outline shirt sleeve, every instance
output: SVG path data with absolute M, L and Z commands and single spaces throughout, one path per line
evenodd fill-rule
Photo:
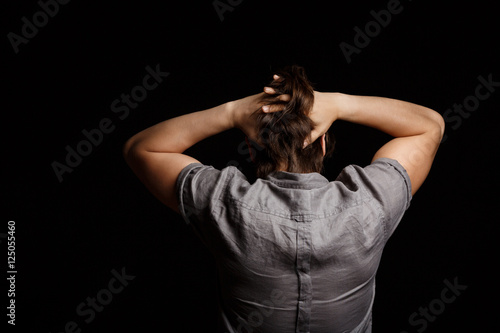
M 221 181 L 221 171 L 209 166 L 198 163 L 191 163 L 184 168 L 180 173 L 176 182 L 176 193 L 179 204 L 179 211 L 184 220 L 188 224 L 197 224 L 205 218 L 210 209 L 211 202 L 218 194 L 221 186 L 217 186 Z
M 411 191 L 411 183 L 408 175 L 405 169 L 398 161 L 387 158 L 379 158 L 369 165 L 363 168 L 355 166 L 351 166 L 351 172 L 356 175 L 351 175 L 357 186 L 359 186 L 366 195 L 375 200 L 380 208 L 384 225 L 385 237 L 386 241 L 392 235 L 410 204 L 412 198 Z

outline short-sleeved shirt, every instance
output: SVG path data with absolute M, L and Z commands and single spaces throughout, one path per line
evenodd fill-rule
M 221 332 L 237 333 L 256 332 L 329 332 L 371 332 L 372 307 L 375 294 L 375 276 L 385 244 L 394 231 L 411 201 L 411 185 L 407 172 L 396 160 L 381 158 L 364 168 L 354 165 L 345 167 L 334 182 L 317 173 L 296 173 L 277 171 L 250 183 L 242 172 L 232 165 L 221 170 L 197 162 L 184 167 L 177 180 L 176 187 L 180 211 L 184 219 L 194 230 L 213 255 L 217 266 Z

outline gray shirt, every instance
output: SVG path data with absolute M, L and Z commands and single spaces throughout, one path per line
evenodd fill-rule
M 201 239 L 215 257 L 218 275 L 218 292 L 221 311 L 220 320 L 223 332 L 313 332 L 371 332 L 371 315 L 375 292 L 375 276 L 385 244 L 394 231 L 411 201 L 411 184 L 405 169 L 395 160 L 382 158 L 363 168 L 355 165 L 346 166 L 335 181 L 330 182 L 319 173 L 302 174 L 279 171 L 250 183 L 236 167 L 227 167 L 221 170 L 197 163 L 186 166 L 179 175 L 176 185 L 180 211 L 185 221 L 190 224 Z

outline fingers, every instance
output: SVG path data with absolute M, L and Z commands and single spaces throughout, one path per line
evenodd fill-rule
M 285 104 L 280 103 L 276 103 L 276 104 L 265 105 L 262 107 L 262 111 L 266 113 L 269 113 L 281 111 L 284 109 L 285 105 Z
M 276 97 L 279 101 L 286 102 L 290 101 L 291 97 L 289 94 L 281 94 L 277 96 Z M 264 87 L 264 92 L 269 95 L 273 95 L 277 93 L 276 92 L 273 88 L 269 87 Z
M 276 90 L 270 87 L 265 87 L 264 90 L 266 93 L 271 94 L 276 94 Z M 274 75 L 273 76 L 273 80 L 276 81 L 280 82 L 284 80 L 278 75 L 276 74 Z
M 291 97 L 291 96 L 287 94 L 283 94 L 276 97 L 274 102 L 272 102 L 263 106 L 262 107 L 262 111 L 265 112 L 274 112 L 281 111 L 285 108 L 286 104 L 290 101 Z
M 275 94 L 276 92 L 273 88 L 269 87 L 264 87 L 264 92 L 271 95 Z
M 280 101 L 285 102 L 289 102 L 291 99 L 291 95 L 287 94 L 281 94 L 283 95 L 279 95 L 278 98 Z
M 273 112 L 282 111 L 284 108 L 286 103 L 290 101 L 291 99 L 291 95 L 287 94 L 279 94 L 279 95 L 275 97 L 274 102 L 273 100 L 269 100 L 270 104 L 269 104 L 262 106 L 262 111 L 267 113 L 268 112 Z M 264 87 L 264 92 L 269 95 L 273 95 L 277 94 L 276 90 L 274 88 L 268 87 Z M 277 81 L 282 80 L 283 80 L 280 76 L 275 74 L 274 76 L 273 74 L 273 79 Z
M 264 87 L 264 92 L 269 95 L 274 95 L 276 94 L 276 90 L 274 88 L 268 87 Z M 292 97 L 288 94 L 281 94 L 276 98 L 278 98 L 282 101 L 284 101 L 288 102 L 291 98 Z

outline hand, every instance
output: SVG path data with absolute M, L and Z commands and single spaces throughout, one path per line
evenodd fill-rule
M 256 115 L 260 112 L 275 112 L 283 110 L 286 102 L 290 101 L 291 97 L 287 94 L 273 96 L 277 93 L 271 88 L 265 86 L 264 92 L 246 97 L 229 103 L 233 121 L 233 126 L 243 131 L 247 137 L 257 142 L 258 142 L 256 125 Z M 279 78 L 276 74 L 273 79 L 278 80 Z
M 338 119 L 339 111 L 339 94 L 333 93 L 325 93 L 314 91 L 314 103 L 312 108 L 308 115 L 315 125 L 311 133 L 311 137 L 310 141 L 304 143 L 304 147 L 310 144 L 327 132 L 334 121 Z M 274 112 L 279 110 L 273 107 L 267 108 L 264 105 L 262 108 L 263 112 Z M 275 94 L 275 91 L 271 88 L 267 87 L 263 90 L 269 94 Z M 290 95 L 282 95 L 287 101 L 290 99 Z
M 337 120 L 339 115 L 337 104 L 338 94 L 334 93 L 325 93 L 314 91 L 314 102 L 313 107 L 308 116 L 314 122 L 315 126 L 311 133 L 311 140 L 304 143 L 304 147 L 313 142 L 327 132 L 333 123 L 333 122 Z

